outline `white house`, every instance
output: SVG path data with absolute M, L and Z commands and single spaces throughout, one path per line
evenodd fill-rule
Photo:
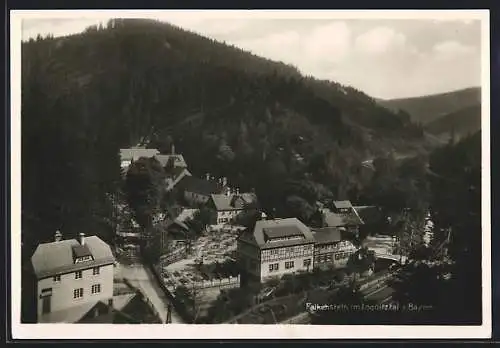
M 280 277 L 287 273 L 305 272 L 312 271 L 313 267 L 314 247 L 315 241 L 311 231 L 308 227 L 296 218 L 287 218 L 285 219 L 263 220 L 257 221 L 253 230 L 249 229 L 244 231 L 238 238 L 238 259 L 241 266 L 244 271 L 242 274 L 242 284 L 256 280 L 261 282 L 274 277 Z
M 250 209 L 254 208 L 257 201 L 257 196 L 253 193 L 239 193 L 238 189 L 234 194 L 229 188 L 226 194 L 211 194 L 210 204 L 215 210 L 217 214 L 216 219 L 216 226 L 222 226 L 230 222 L 241 213 Z
M 311 230 L 315 239 L 314 256 L 314 268 L 327 268 L 330 266 L 337 268 L 342 268 L 346 266 L 351 255 L 355 253 L 358 249 L 351 241 L 342 238 L 342 232 L 339 228 L 329 227 Z
M 192 176 L 184 176 L 180 181 L 176 187 L 183 192 L 183 197 L 187 203 L 193 206 L 203 205 L 208 202 L 212 194 L 218 194 L 222 193 L 224 189 L 222 185 L 215 180 L 208 177 L 205 179 L 199 178 Z
M 146 158 L 150 158 L 154 157 L 160 153 L 157 149 L 148 149 L 141 147 L 131 147 L 133 148 L 120 149 L 120 154 L 121 166 L 122 170 L 127 170 L 132 163 L 140 158 L 144 157 Z
M 31 259 L 36 282 L 37 322 L 42 323 L 74 323 L 80 320 L 101 303 L 105 304 L 108 308 L 112 305 L 113 291 L 113 266 L 115 259 L 109 245 L 96 236 L 85 237 L 82 233 L 77 240 L 73 239 L 63 240 L 59 230 L 55 236 L 55 242 L 39 244 Z

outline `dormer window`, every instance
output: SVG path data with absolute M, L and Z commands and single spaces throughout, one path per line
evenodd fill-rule
M 75 263 L 79 263 L 84 262 L 91 261 L 93 260 L 92 256 L 86 256 L 84 257 L 80 257 L 75 259 Z
M 72 249 L 73 251 L 74 262 L 75 264 L 84 262 L 93 261 L 93 258 L 91 253 L 87 245 L 77 244 L 78 245 L 74 245 Z
M 263 230 L 264 234 L 264 242 L 268 243 L 291 240 L 304 239 L 304 235 L 300 230 L 295 227 L 283 226 L 285 227 L 279 227 L 267 228 Z

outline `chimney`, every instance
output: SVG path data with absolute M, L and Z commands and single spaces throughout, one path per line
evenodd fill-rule
M 236 194 L 239 195 L 240 193 L 240 192 L 239 188 L 236 188 Z
M 228 178 L 224 177 L 222 179 L 222 184 L 224 187 L 227 186 L 227 179 Z
M 173 142 L 171 145 L 171 154 L 174 155 L 175 155 L 175 145 Z
M 208 173 L 207 172 L 205 176 L 207 181 L 211 180 L 210 179 L 210 174 Z
M 85 243 L 85 234 L 83 233 L 79 233 L 79 243 L 83 246 Z
M 228 187 L 226 192 L 227 196 L 231 196 L 231 188 Z
M 62 234 L 58 229 L 55 233 L 55 242 L 58 242 L 62 240 Z

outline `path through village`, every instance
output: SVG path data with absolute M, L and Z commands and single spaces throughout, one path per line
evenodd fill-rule
M 116 267 L 115 272 L 115 276 L 118 278 L 127 279 L 131 285 L 141 290 L 145 296 L 149 299 L 159 314 L 163 323 L 165 323 L 167 318 L 167 309 L 170 303 L 168 298 L 161 288 L 151 270 L 145 265 L 139 263 L 135 263 L 130 265 L 121 264 Z M 182 319 L 172 306 L 171 321 L 174 324 L 184 323 Z

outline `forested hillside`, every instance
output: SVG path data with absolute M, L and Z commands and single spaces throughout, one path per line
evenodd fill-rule
M 469 134 L 473 134 L 481 129 L 481 107 L 480 103 L 475 105 L 469 106 L 441 117 L 427 124 L 424 129 L 433 134 L 444 137 L 451 137 L 461 138 Z
M 407 98 L 388 100 L 378 100 L 379 104 L 394 110 L 403 110 L 410 114 L 412 121 L 424 124 L 431 122 L 441 117 L 458 111 L 465 108 L 477 105 L 481 103 L 481 90 L 478 86 L 477 88 L 470 88 L 439 94 L 411 98 Z
M 22 183 L 23 241 L 29 254 L 36 243 L 50 239 L 57 228 L 69 237 L 78 232 L 97 233 L 110 240 L 113 223 L 113 195 L 120 186 L 118 149 L 144 142 L 165 152 L 173 140 L 178 151 L 183 153 L 194 175 L 209 173 L 227 176 L 232 184 L 244 190 L 254 188 L 262 197 L 271 196 L 277 184 L 293 180 L 303 180 L 322 185 L 336 198 L 358 200 L 370 178 L 361 162 L 392 150 L 402 152 L 423 150 L 425 143 L 422 128 L 411 123 L 408 113 L 388 111 L 362 92 L 335 83 L 303 77 L 294 67 L 260 58 L 243 51 L 160 22 L 127 19 L 110 21 L 105 27 L 91 27 L 81 34 L 60 38 L 38 38 L 22 44 Z

